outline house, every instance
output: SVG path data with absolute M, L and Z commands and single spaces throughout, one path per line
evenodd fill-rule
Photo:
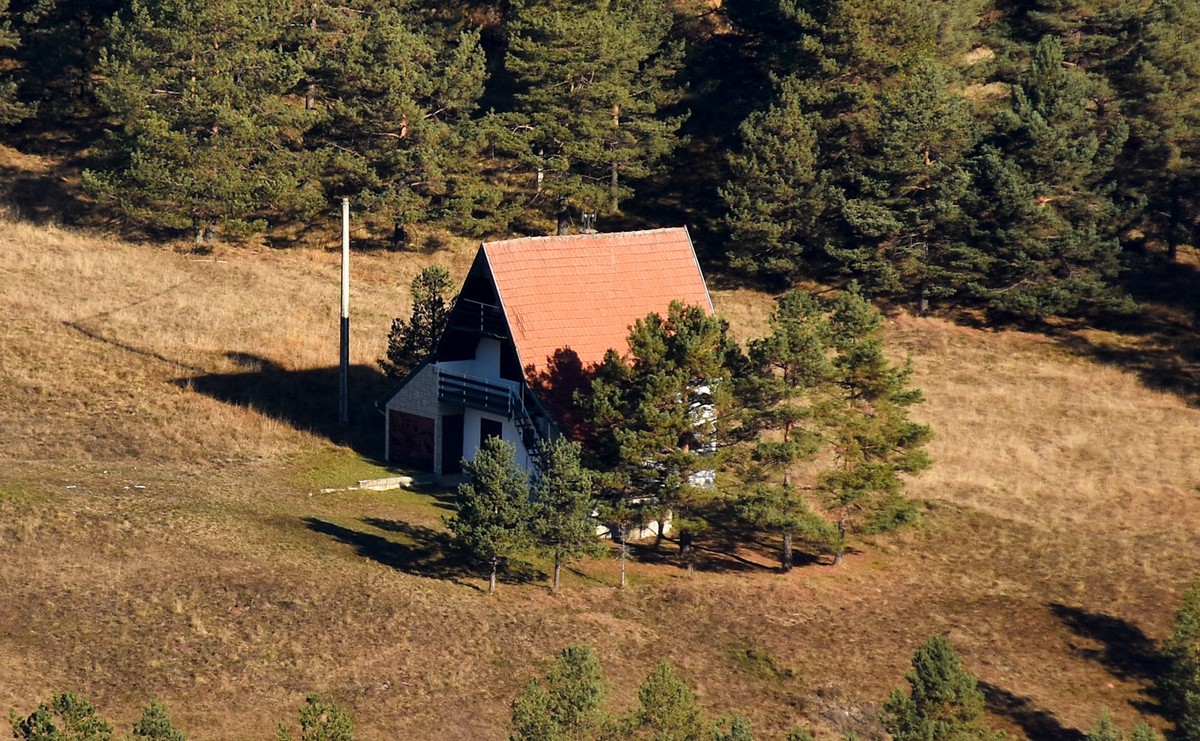
M 682 227 L 615 233 L 523 238 L 481 244 L 435 352 L 404 380 L 385 405 L 387 459 L 394 463 L 447 476 L 459 473 L 462 459 L 472 460 L 483 439 L 495 435 L 515 444 L 518 464 L 530 470 L 544 440 L 573 432 L 578 424 L 572 394 L 590 383 L 589 371 L 601 362 L 608 348 L 625 349 L 630 326 L 652 312 L 665 313 L 672 301 L 714 309 L 687 230 Z

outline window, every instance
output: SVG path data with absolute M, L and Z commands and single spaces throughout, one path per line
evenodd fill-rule
M 482 418 L 480 430 L 480 445 L 490 437 L 497 437 L 503 439 L 503 422 Z

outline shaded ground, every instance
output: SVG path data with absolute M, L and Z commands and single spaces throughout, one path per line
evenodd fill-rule
M 1000 687 L 984 681 L 979 686 L 984 695 L 988 709 L 992 712 L 1006 717 L 1018 726 L 1028 738 L 1034 741 L 1084 741 L 1086 734 L 1077 728 L 1065 727 L 1060 719 L 1052 712 L 1038 707 L 1028 697 L 1022 697 Z
M 339 422 L 340 370 L 337 366 L 296 371 L 286 369 L 268 359 L 240 352 L 230 358 L 248 370 L 239 373 L 203 374 L 179 379 L 176 383 L 226 403 L 249 407 L 303 430 L 313 432 L 331 441 L 350 447 L 363 456 L 382 460 L 384 453 L 382 434 L 383 417 L 376 405 L 394 385 L 375 365 L 350 365 L 348 379 L 350 394 L 348 425 Z
M 1200 406 L 1200 256 L 1191 251 L 1182 251 L 1177 262 L 1169 262 L 1157 253 L 1136 255 L 1135 263 L 1128 275 L 1129 292 L 1141 307 L 1133 315 L 1108 317 L 1095 329 L 1077 326 L 1056 333 L 1065 346 L 1107 364 L 1135 372 L 1148 387 L 1176 394 L 1193 406 Z
M 1053 602 L 1049 607 L 1050 611 L 1078 636 L 1099 644 L 1098 648 L 1083 646 L 1072 646 L 1079 656 L 1098 662 L 1114 676 L 1123 679 L 1151 681 L 1165 668 L 1157 646 L 1136 624 L 1113 616 Z

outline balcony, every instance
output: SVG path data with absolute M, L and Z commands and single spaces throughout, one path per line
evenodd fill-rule
M 438 379 L 438 397 L 441 401 L 512 418 L 517 402 L 511 389 L 507 386 L 468 376 L 439 370 Z
M 458 303 L 450 320 L 450 326 L 454 329 L 475 333 L 482 336 L 500 339 L 508 338 L 508 329 L 506 320 L 499 307 L 468 299 L 461 299 Z

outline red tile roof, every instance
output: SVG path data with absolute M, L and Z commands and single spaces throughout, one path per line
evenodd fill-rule
M 581 383 L 588 369 L 601 361 L 608 348 L 624 351 L 631 324 L 652 312 L 665 314 L 672 300 L 714 311 L 686 227 L 631 232 L 524 238 L 483 244 L 484 250 L 523 369 L 531 385 L 545 393 L 547 377 L 560 377 L 566 387 Z M 568 394 L 567 399 L 542 399 L 550 407 L 569 400 L 569 390 L 561 387 L 558 395 Z

